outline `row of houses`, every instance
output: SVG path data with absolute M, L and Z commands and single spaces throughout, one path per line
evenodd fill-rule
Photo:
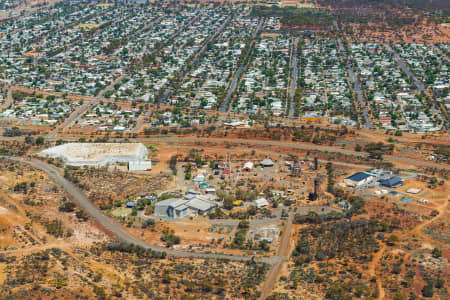
M 234 101 L 232 111 L 251 114 L 257 113 L 267 115 L 281 116 L 286 114 L 287 106 L 287 91 L 289 75 L 290 58 L 293 39 L 292 37 L 275 34 L 274 35 L 262 38 L 255 44 L 255 49 L 247 68 L 242 77 L 237 94 Z M 265 24 L 263 30 L 267 30 L 273 26 L 269 19 Z M 276 22 L 273 18 L 271 22 Z
M 441 116 L 437 120 L 434 115 L 440 115 L 439 111 L 427 109 L 418 89 L 414 83 L 400 67 L 397 61 L 394 60 L 394 52 L 387 46 L 375 43 L 362 43 L 358 44 L 352 44 L 350 47 L 355 66 L 357 66 L 358 74 L 365 90 L 369 104 L 374 114 L 374 120 L 377 126 L 384 129 L 421 132 L 432 131 L 438 131 L 442 126 Z M 397 44 L 393 48 L 398 52 L 400 52 L 404 60 L 408 62 L 410 69 L 414 72 L 419 72 L 416 68 L 417 64 L 423 67 L 425 65 L 413 63 L 413 55 L 401 47 L 411 47 Z M 417 77 L 424 82 L 427 80 L 422 76 Z M 433 68 L 436 72 L 439 69 Z
M 226 26 L 211 46 L 206 51 L 196 66 L 188 75 L 177 92 L 169 101 L 173 104 L 183 104 L 192 108 L 211 109 L 217 108 L 220 96 L 218 91 L 223 91 L 228 85 L 233 75 L 236 71 L 238 67 L 238 62 L 246 43 L 247 39 L 252 35 L 258 24 L 258 19 L 250 16 L 248 11 L 240 11 Z
M 76 109 L 79 107 L 80 103 L 59 97 L 53 96 L 42 97 L 44 98 L 32 97 L 28 97 L 22 100 L 12 103 L 10 107 L 5 109 L 0 115 L 5 118 L 30 121 L 34 125 L 54 125 L 60 123 Z
M 349 85 L 346 72 L 341 63 L 339 55 L 337 43 L 335 39 L 316 35 L 311 35 L 303 40 L 301 62 L 301 80 L 300 84 L 303 85 L 303 98 L 301 104 L 302 117 L 304 120 L 319 121 L 329 121 L 334 124 L 340 124 L 350 126 L 356 125 L 356 115 L 350 114 L 354 108 L 353 103 L 353 97 Z
M 85 32 L 104 24 L 113 24 L 114 20 L 119 21 L 111 8 L 105 8 L 97 6 L 85 6 L 81 7 L 64 3 L 53 7 L 46 12 L 37 12 L 25 18 L 25 23 L 15 25 L 9 33 L 0 37 L 0 55 L 2 59 L 0 65 L 5 69 L 1 76 L 11 84 L 16 84 L 48 91 L 58 91 L 76 94 L 93 95 L 104 86 L 108 85 L 118 74 L 119 65 L 115 60 L 101 59 L 100 54 L 103 45 L 109 42 L 108 37 L 121 28 L 116 26 L 106 27 L 104 31 L 100 30 L 90 36 L 90 41 L 84 41 Z M 125 19 L 134 17 L 122 9 L 118 14 Z M 100 39 L 100 32 L 104 33 L 104 39 Z M 79 24 L 80 20 L 87 24 Z M 105 30 L 111 33 L 105 35 Z M 47 18 L 49 14 L 53 18 Z
M 154 28 L 158 34 L 157 42 L 154 35 L 148 37 L 148 43 L 144 46 L 149 66 L 139 65 L 137 70 L 129 76 L 129 80 L 116 92 L 112 94 L 112 98 L 121 97 L 131 97 L 135 99 L 141 99 L 144 101 L 151 101 L 160 100 L 162 91 L 169 87 L 174 79 L 184 79 L 179 77 L 187 70 L 187 66 L 204 45 L 208 38 L 213 35 L 229 16 L 231 12 L 229 9 L 221 8 L 205 8 L 197 10 L 184 9 L 167 19 Z M 170 104 L 176 104 L 183 99 L 174 97 L 168 100 Z M 154 52 L 156 46 L 162 48 L 158 51 Z M 123 94 L 128 90 L 133 92 Z

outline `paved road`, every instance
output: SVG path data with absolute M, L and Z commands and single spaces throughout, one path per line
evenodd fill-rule
M 129 41 L 133 39 L 137 36 L 142 34 L 144 32 L 151 28 L 154 24 L 159 23 L 163 17 L 164 16 L 160 16 L 138 29 L 132 33 L 127 35 L 126 37 L 127 41 Z M 123 45 L 119 46 L 113 53 L 113 56 L 117 56 L 127 45 L 128 42 Z M 123 20 L 117 21 L 121 23 L 126 22 L 127 17 Z
M 144 111 L 139 117 L 137 120 L 135 127 L 130 131 L 133 133 L 138 133 L 145 124 L 153 114 L 153 110 L 149 110 L 151 109 Z
M 357 96 L 357 100 L 359 104 L 360 113 L 362 114 L 362 119 L 364 122 L 364 126 L 369 129 L 373 127 L 368 113 L 366 104 L 362 90 L 360 82 L 358 78 L 355 74 L 349 59 L 348 58 L 348 54 L 345 49 L 342 42 L 341 38 L 337 36 L 337 39 L 339 50 L 341 56 L 346 62 L 347 71 L 349 78 L 353 85 L 353 90 Z M 336 21 L 334 19 L 333 24 L 336 30 L 337 31 L 341 31 Z
M 105 231 L 113 235 L 119 240 L 123 242 L 142 246 L 142 247 L 156 251 L 165 251 L 169 256 L 182 257 L 202 258 L 209 259 L 226 259 L 238 261 L 247 261 L 252 258 L 249 256 L 238 256 L 222 254 L 195 252 L 191 252 L 164 248 L 151 245 L 133 236 L 123 229 L 122 226 L 103 214 L 96 206 L 94 206 L 81 190 L 62 176 L 57 168 L 44 162 L 34 159 L 29 159 L 14 157 L 0 156 L 0 158 L 28 164 L 46 173 L 71 196 L 73 200 L 77 203 L 95 220 L 100 224 Z M 258 260 L 267 263 L 273 263 L 278 258 L 274 257 L 265 257 Z
M 252 53 L 255 43 L 255 39 L 258 35 L 261 30 L 264 23 L 264 19 L 261 19 L 256 30 L 254 32 L 247 52 L 244 58 L 241 63 L 232 79 L 231 83 L 227 91 L 227 93 L 219 109 L 220 112 L 228 112 L 230 108 L 230 101 L 236 90 L 238 83 L 247 64 L 248 57 Z
M 297 87 L 298 71 L 299 71 L 298 66 L 298 48 L 299 38 L 295 38 L 293 47 L 293 51 L 291 65 L 291 71 L 292 69 L 290 82 L 289 97 L 290 104 L 288 116 L 289 118 L 293 118 L 295 113 L 296 108 L 295 104 L 295 100 L 294 98 Z
M 408 78 L 412 79 L 415 85 L 420 92 L 425 92 L 426 90 L 424 84 L 417 79 L 416 77 L 405 64 L 401 58 L 399 56 L 392 48 L 389 44 L 384 44 L 384 45 L 387 50 L 393 54 L 393 58 L 394 60 L 403 72 L 405 72 Z
M 402 59 L 394 49 L 388 44 L 384 44 L 385 48 L 390 52 L 393 54 L 394 61 L 395 61 L 402 71 L 406 73 L 407 77 L 411 79 L 416 87 L 419 91 L 421 93 L 425 93 L 429 96 L 430 100 L 434 98 L 432 94 L 428 92 L 423 82 L 419 81 L 415 75 L 404 62 Z M 437 114 L 437 115 L 433 113 L 434 118 L 439 119 L 443 122 L 444 126 L 446 126 L 446 120 L 444 120 L 443 116 L 439 114 Z M 440 104 L 436 103 L 436 101 L 432 101 L 432 104 L 437 111 L 441 110 L 441 108 Z
M 347 68 L 349 76 L 350 81 L 353 83 L 353 89 L 357 96 L 357 99 L 359 103 L 359 108 L 364 120 L 365 124 L 364 123 L 365 128 L 370 129 L 372 128 L 372 126 L 370 118 L 367 110 L 366 105 L 361 87 L 360 81 L 354 73 L 350 62 L 348 60 L 347 63 Z
M 171 36 L 170 38 L 166 40 L 160 48 L 162 48 L 172 41 L 182 33 L 186 28 L 190 26 L 196 21 L 197 21 L 200 16 L 201 15 L 198 15 L 193 18 L 186 24 L 184 25 Z M 155 99 L 156 104 L 160 105 L 159 104 L 166 101 L 168 99 L 172 92 L 172 87 L 167 87 L 164 91 L 162 95 L 157 99 Z M 154 53 L 160 49 L 156 49 L 152 52 Z
M 82 105 L 76 110 L 55 130 L 48 135 L 47 138 L 55 138 L 55 137 L 57 133 L 62 131 L 73 123 L 91 108 L 103 99 L 103 97 L 105 93 L 113 88 L 115 84 L 122 80 L 124 76 L 123 74 L 118 77 L 109 85 L 99 92 L 99 94 L 94 98 L 90 101 L 86 102 Z
M 201 49 L 196 53 L 194 57 L 191 61 L 190 64 L 184 66 L 181 73 L 180 77 L 184 79 L 189 71 L 189 67 L 195 65 L 199 60 L 203 58 L 203 55 L 206 50 L 211 43 L 216 40 L 223 31 L 228 24 L 233 18 L 233 16 L 229 16 L 223 23 L 215 32 L 214 34 L 210 35 L 208 39 L 204 42 Z

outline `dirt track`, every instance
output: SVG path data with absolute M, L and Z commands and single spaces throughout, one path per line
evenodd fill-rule
M 400 238 L 405 237 L 409 237 L 413 235 L 417 235 L 420 236 L 426 240 L 432 240 L 433 242 L 441 244 L 441 241 L 435 241 L 430 237 L 422 233 L 422 228 L 430 224 L 442 216 L 446 212 L 448 205 L 449 201 L 445 201 L 442 205 L 437 208 L 438 214 L 431 218 L 426 221 L 419 224 L 407 232 L 400 235 Z M 376 267 L 387 249 L 387 245 L 383 244 L 380 250 L 376 254 L 373 259 L 369 264 L 369 274 L 372 276 L 376 276 Z M 381 281 L 379 277 L 377 277 L 378 296 L 377 300 L 382 300 L 385 296 L 385 292 Z
M 358 152 L 350 150 L 339 148 L 302 143 L 282 142 L 276 141 L 254 140 L 229 139 L 225 138 L 213 138 L 179 137 L 162 137 L 158 138 L 139 138 L 134 140 L 141 142 L 142 141 L 185 141 L 222 142 L 246 144 L 277 146 L 288 147 L 307 150 L 314 150 L 340 153 L 358 156 L 366 156 L 369 154 L 362 152 Z M 386 155 L 382 157 L 386 160 L 390 160 L 396 162 L 408 163 L 421 166 L 450 170 L 450 166 L 424 161 L 412 159 L 395 155 Z
M 278 251 L 278 255 L 279 259 L 272 268 L 268 275 L 268 276 L 261 292 L 260 300 L 266 299 L 269 296 L 272 289 L 275 284 L 281 269 L 284 263 L 286 263 L 289 256 L 289 245 L 291 234 L 293 222 L 293 214 L 290 214 L 286 225 L 283 233 L 281 239 Z

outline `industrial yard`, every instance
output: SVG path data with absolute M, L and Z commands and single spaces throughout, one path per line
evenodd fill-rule
M 68 165 L 75 166 L 96 166 L 98 167 L 116 163 L 126 163 L 134 161 L 143 161 L 147 159 L 148 150 L 143 144 L 129 143 L 68 143 L 57 146 L 41 151 L 40 155 L 63 159 L 62 160 Z
M 339 0 L 284 0 L 280 2 L 198 1 L 0 1 L 0 299 L 317 299 L 340 300 L 355 299 L 390 300 L 447 299 L 450 291 L 450 221 L 449 56 L 449 4 L 442 0 L 355 1 Z

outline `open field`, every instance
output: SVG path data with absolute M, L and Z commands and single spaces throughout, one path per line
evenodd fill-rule
M 75 28 L 80 29 L 90 30 L 99 28 L 100 26 L 100 24 L 95 24 L 90 23 L 86 24 L 80 24 L 75 27 Z

